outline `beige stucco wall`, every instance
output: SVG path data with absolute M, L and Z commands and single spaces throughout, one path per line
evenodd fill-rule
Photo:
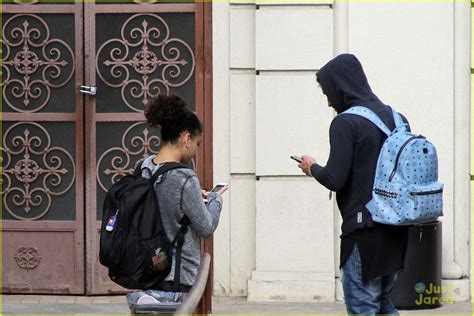
M 315 71 L 338 53 L 351 52 L 357 55 L 363 64 L 374 91 L 385 103 L 392 105 L 409 117 L 413 130 L 430 138 L 438 148 L 440 164 L 440 180 L 445 183 L 445 215 L 443 219 L 443 281 L 454 286 L 457 300 L 469 299 L 470 249 L 469 140 L 470 120 L 470 4 L 461 2 L 421 3 L 328 2 L 300 3 L 294 1 L 273 3 L 266 1 L 257 4 L 241 2 L 218 2 L 213 4 L 214 152 L 214 181 L 231 183 L 215 239 L 214 291 L 216 295 L 248 296 L 249 300 L 321 301 L 329 302 L 341 298 L 338 276 L 340 217 L 333 201 L 328 200 L 328 191 L 313 180 L 301 175 L 289 155 L 309 153 L 324 165 L 328 155 L 328 128 L 333 115 L 315 81 Z

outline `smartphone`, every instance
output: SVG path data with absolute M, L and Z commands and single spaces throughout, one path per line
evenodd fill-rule
M 215 185 L 210 192 L 217 192 L 224 188 L 228 186 L 228 183 L 219 183 Z M 208 200 L 206 199 L 204 199 L 204 203 L 208 204 Z
M 297 156 L 290 156 L 290 158 L 298 162 L 299 163 L 301 163 L 303 160 L 302 161 L 301 157 Z
M 218 183 L 218 185 L 217 183 L 211 191 L 212 192 L 217 192 L 221 190 L 227 186 L 229 185 L 226 183 Z

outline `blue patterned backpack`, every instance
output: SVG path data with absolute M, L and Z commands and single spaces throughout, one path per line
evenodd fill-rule
M 375 222 L 393 225 L 407 225 L 418 224 L 436 221 L 439 216 L 443 216 L 443 202 L 442 198 L 443 184 L 438 181 L 438 163 L 436 149 L 424 136 L 412 134 L 408 130 L 408 126 L 402 119 L 399 113 L 392 109 L 396 127 L 392 132 L 375 113 L 369 109 L 361 106 L 355 106 L 340 114 L 352 114 L 361 116 L 369 120 L 388 136 L 379 154 L 371 200 L 366 205 Z

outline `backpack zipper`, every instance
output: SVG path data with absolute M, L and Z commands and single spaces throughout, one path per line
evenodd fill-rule
M 408 139 L 401 147 L 397 155 L 395 163 L 394 168 L 389 178 L 389 181 L 390 183 L 395 175 L 395 174 L 398 167 L 398 163 L 402 152 L 403 152 L 403 150 L 408 144 L 410 142 L 415 139 L 422 138 L 426 138 L 423 136 L 419 135 L 417 136 L 413 136 Z
M 422 196 L 427 195 L 438 194 L 443 192 L 443 189 L 439 189 L 437 190 L 428 191 L 422 192 L 410 192 L 409 194 L 413 196 Z

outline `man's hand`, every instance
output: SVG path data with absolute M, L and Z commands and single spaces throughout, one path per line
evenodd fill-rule
M 312 157 L 307 155 L 302 155 L 301 158 L 303 161 L 297 166 L 302 169 L 302 172 L 309 176 L 313 176 L 311 174 L 311 166 L 316 162 L 315 158 Z

